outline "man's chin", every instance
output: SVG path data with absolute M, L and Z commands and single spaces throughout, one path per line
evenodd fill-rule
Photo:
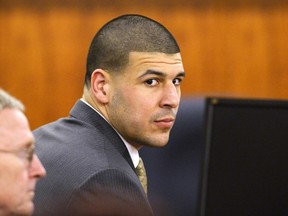
M 31 216 L 34 210 L 34 205 L 33 201 L 28 201 L 28 202 L 16 209 L 13 215 L 26 216 Z
M 152 141 L 150 147 L 159 148 L 165 147 L 167 145 L 169 136 L 168 138 L 166 137 L 161 137 L 161 139 L 159 138 L 160 139 L 155 139 L 155 140 L 153 143 Z

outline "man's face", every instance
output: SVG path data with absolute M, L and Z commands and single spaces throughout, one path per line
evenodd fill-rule
M 9 108 L 0 111 L 0 186 L 1 190 L 0 195 L 0 215 L 31 215 L 34 208 L 33 201 L 35 185 L 37 180 L 45 175 L 45 170 L 36 155 L 30 153 L 30 162 L 29 159 L 29 154 L 27 150 L 34 146 L 34 139 L 27 120 L 23 113 L 18 110 Z
M 111 86 L 112 94 L 110 100 L 106 107 L 108 115 L 109 121 L 126 140 L 137 148 L 144 146 L 162 147 L 167 144 L 169 137 L 170 131 L 174 123 L 180 100 L 181 93 L 180 88 L 180 84 L 184 77 L 184 70 L 180 53 L 174 54 L 135 52 L 131 52 L 129 56 L 129 63 L 125 70 L 119 75 L 113 77 Z

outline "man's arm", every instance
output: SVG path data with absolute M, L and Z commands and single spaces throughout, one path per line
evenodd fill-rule
M 68 215 L 79 216 L 94 216 L 98 215 L 128 216 L 149 216 L 153 215 L 150 205 L 144 192 L 136 176 L 136 177 L 117 169 L 108 169 L 101 171 L 94 175 L 82 184 L 73 194 L 67 207 Z

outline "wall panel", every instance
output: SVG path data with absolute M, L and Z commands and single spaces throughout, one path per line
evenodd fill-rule
M 85 64 L 88 47 L 95 32 L 107 21 L 114 17 L 124 13 L 140 13 L 158 20 L 168 27 L 179 41 L 187 77 L 183 85 L 183 94 L 211 94 L 232 95 L 246 97 L 277 98 L 287 98 L 288 68 L 288 10 L 285 2 L 285 7 L 265 7 L 268 2 L 236 7 L 227 6 L 221 1 L 215 5 L 206 1 L 205 5 L 189 4 L 183 0 L 184 4 L 176 4 L 171 7 L 164 4 L 130 5 L 125 1 L 116 5 L 97 5 L 91 1 L 82 1 L 90 6 L 73 7 L 66 2 L 64 6 L 52 1 L 47 7 L 42 6 L 37 8 L 32 3 L 21 1 L 4 4 L 0 2 L 0 69 L 0 86 L 4 88 L 22 100 L 26 105 L 32 128 L 66 115 L 77 98 L 81 97 L 85 70 Z M 80 5 L 80 1 L 72 1 Z M 236 1 L 235 5 L 240 3 Z

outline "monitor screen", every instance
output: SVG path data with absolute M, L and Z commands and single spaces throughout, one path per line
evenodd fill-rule
M 200 197 L 200 216 L 288 216 L 288 102 L 282 101 L 255 100 L 215 98 L 208 98 L 206 106 L 206 132 L 202 182 Z

